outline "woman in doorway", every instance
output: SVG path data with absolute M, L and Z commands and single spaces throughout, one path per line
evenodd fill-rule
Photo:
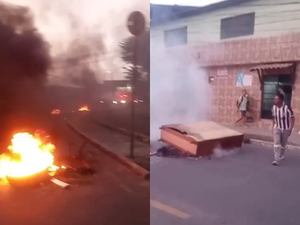
M 239 98 L 236 105 L 237 106 L 237 110 L 240 114 L 240 118 L 235 122 L 236 126 L 241 120 L 243 125 L 245 127 L 246 127 L 247 117 L 247 112 L 248 112 L 250 107 L 249 104 L 248 94 L 246 90 L 242 90 L 242 94 Z

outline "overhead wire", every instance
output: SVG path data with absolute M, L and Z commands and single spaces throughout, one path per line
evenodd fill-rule
M 113 58 L 120 57 L 122 57 L 120 56 L 112 55 L 114 56 L 106 57 L 102 58 L 102 57 L 89 60 L 90 61 L 81 61 L 79 60 L 84 59 L 79 57 L 75 59 L 79 61 L 79 62 L 76 63 L 76 65 L 72 65 L 56 66 L 51 68 L 52 70 L 56 70 L 70 68 L 81 67 L 82 65 L 89 64 L 99 63 Z M 128 56 L 133 54 L 130 53 L 126 54 L 122 54 L 122 56 L 127 56 Z

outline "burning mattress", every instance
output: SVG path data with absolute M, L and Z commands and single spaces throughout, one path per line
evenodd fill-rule
M 228 128 L 216 123 L 209 121 L 203 121 L 191 124 L 187 124 L 165 125 L 161 127 L 161 140 L 166 143 L 172 146 L 177 148 L 182 151 L 187 152 L 193 155 L 198 156 L 207 156 L 212 155 L 215 148 L 219 147 L 225 150 L 231 150 L 229 149 L 239 148 L 242 146 L 244 134 Z

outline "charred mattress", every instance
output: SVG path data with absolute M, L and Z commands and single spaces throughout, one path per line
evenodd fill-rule
M 198 156 L 208 156 L 213 154 L 214 149 L 219 148 L 226 150 L 229 150 L 239 148 L 242 146 L 244 134 L 228 128 L 217 123 L 210 121 L 201 121 L 196 123 L 186 124 L 181 124 L 163 125 L 161 128 L 161 140 L 166 143 L 182 151 L 187 152 L 193 155 Z

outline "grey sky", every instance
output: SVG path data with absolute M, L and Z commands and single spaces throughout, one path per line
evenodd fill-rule
M 150 0 L 150 2 L 154 4 L 158 4 L 175 5 L 173 4 L 180 5 L 184 5 L 199 6 L 203 6 L 211 4 L 222 1 L 223 0 Z
M 136 10 L 143 12 L 148 21 L 150 13 L 149 1 L 145 0 L 132 0 L 128 1 L 120 0 L 70 0 L 66 1 L 56 0 L 6 0 L 6 2 L 25 6 L 29 7 L 34 17 L 38 30 L 51 45 L 51 54 L 54 56 L 60 55 L 68 50 L 72 41 L 80 39 L 84 37 L 88 34 L 98 35 L 105 47 L 107 54 L 103 55 L 99 62 L 91 64 L 91 66 L 98 66 L 104 71 L 115 71 L 109 74 L 100 75 L 108 78 L 123 78 L 121 71 L 124 65 L 119 56 L 119 43 L 125 38 L 131 35 L 126 26 L 126 21 L 130 12 Z M 59 76 L 64 70 L 52 71 L 52 74 Z M 92 53 L 100 51 L 100 46 L 96 46 Z M 71 14 L 78 20 L 73 24 Z

